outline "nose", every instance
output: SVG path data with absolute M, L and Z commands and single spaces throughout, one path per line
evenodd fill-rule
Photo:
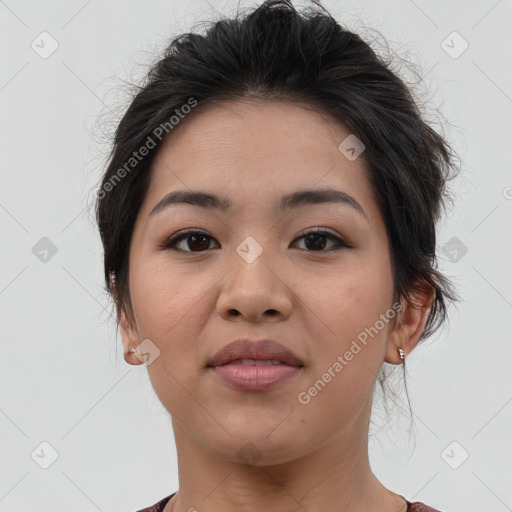
M 269 319 L 273 321 L 281 321 L 289 317 L 293 306 L 292 301 L 293 294 L 289 286 L 285 270 L 282 264 L 276 264 L 276 259 L 272 260 L 264 250 L 253 262 L 246 261 L 235 252 L 232 259 L 232 270 L 226 276 L 217 303 L 217 311 L 222 318 L 231 321 L 237 318 L 241 321 L 258 322 Z

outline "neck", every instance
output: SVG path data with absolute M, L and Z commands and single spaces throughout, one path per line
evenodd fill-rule
M 199 445 L 186 434 L 179 422 L 173 420 L 179 466 L 179 490 L 166 506 L 163 512 L 192 512 L 196 511 L 221 512 L 259 512 L 266 509 L 275 512 L 290 512 L 300 510 L 314 512 L 329 510 L 357 512 L 406 512 L 407 506 L 403 498 L 385 488 L 378 480 L 371 470 L 368 458 L 368 428 L 358 428 L 353 424 L 349 426 L 349 431 L 343 431 L 319 445 L 317 449 L 299 458 L 275 464 L 248 465 L 222 457 Z

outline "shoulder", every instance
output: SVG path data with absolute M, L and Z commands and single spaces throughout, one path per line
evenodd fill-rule
M 412 502 L 412 503 L 406 500 L 408 505 L 407 512 L 442 512 L 437 509 L 435 509 L 420 502 Z
M 149 507 L 135 511 L 138 512 L 161 512 L 165 509 L 164 508 L 169 501 L 174 495 L 176 493 L 172 493 L 172 494 L 164 498 L 153 505 Z

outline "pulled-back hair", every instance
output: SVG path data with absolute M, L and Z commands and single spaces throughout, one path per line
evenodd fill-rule
M 436 225 L 447 197 L 446 183 L 455 167 L 455 154 L 445 140 L 424 121 L 410 90 L 405 84 L 360 36 L 343 27 L 319 4 L 300 12 L 287 0 L 269 0 L 250 12 L 212 22 L 204 34 L 186 33 L 173 39 L 160 58 L 151 68 L 117 127 L 109 159 L 97 197 L 96 216 L 104 249 L 104 274 L 107 292 L 112 295 L 119 316 L 122 311 L 133 318 L 128 282 L 130 244 L 136 218 L 149 186 L 153 160 L 166 137 L 172 137 L 173 120 L 189 112 L 184 122 L 201 112 L 202 106 L 226 100 L 255 99 L 297 102 L 334 117 L 364 144 L 365 150 L 360 156 L 366 163 L 369 179 L 385 223 L 391 247 L 395 298 L 414 304 L 414 294 L 424 283 L 433 289 L 434 297 L 420 341 L 431 335 L 445 319 L 448 301 L 456 301 L 457 297 L 448 279 L 436 268 Z M 150 147 L 143 158 L 135 160 L 133 153 L 144 147 Z

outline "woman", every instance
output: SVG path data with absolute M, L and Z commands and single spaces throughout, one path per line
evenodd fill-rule
M 410 512 L 436 510 L 387 490 L 371 472 L 368 455 L 368 432 L 374 388 L 387 366 L 402 365 L 417 344 L 432 334 L 446 317 L 447 302 L 457 300 L 449 282 L 436 268 L 435 231 L 454 158 L 450 146 L 423 121 L 408 89 L 359 36 L 341 27 L 322 7 L 299 13 L 288 1 L 267 1 L 251 14 L 216 22 L 205 35 L 187 34 L 174 40 L 154 67 L 119 124 L 109 162 L 98 193 L 97 218 L 104 247 L 106 285 L 115 302 L 127 364 L 145 364 L 157 396 L 171 416 L 178 456 L 179 490 L 144 510 L 169 512 L 290 511 Z

